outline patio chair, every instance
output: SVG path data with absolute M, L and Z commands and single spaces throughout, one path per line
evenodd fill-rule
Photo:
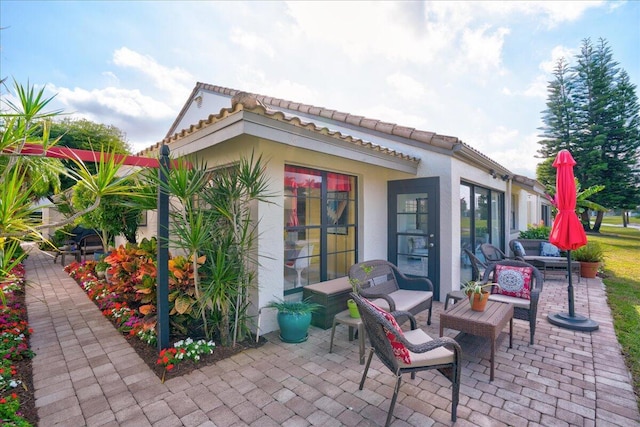
M 499 290 L 497 286 L 492 287 L 492 292 L 488 299 L 492 301 L 505 302 L 510 303 L 514 305 L 514 318 L 528 321 L 530 328 L 530 344 L 534 344 L 534 339 L 539 298 L 543 288 L 544 279 L 540 271 L 535 267 L 523 261 L 507 260 L 502 260 L 488 265 L 484 272 L 482 282 L 485 283 L 492 281 L 500 285 Z M 529 284 L 528 298 L 517 291 L 515 291 L 515 287 L 521 283 L 526 285 L 527 275 L 530 281 Z
M 499 261 L 507 259 L 511 259 L 497 247 L 489 243 L 484 243 L 480 245 L 480 250 L 485 258 L 487 263 Z
M 483 273 L 487 266 L 487 264 L 483 262 L 477 257 L 468 249 L 464 249 L 463 251 L 469 259 L 472 269 L 472 275 L 471 280 L 476 281 L 481 280 Z
M 352 292 L 351 296 L 357 304 L 371 346 L 361 381 L 358 389 L 362 391 L 374 352 L 383 364 L 396 376 L 394 391 L 386 420 L 385 426 L 389 426 L 399 391 L 403 374 L 410 373 L 413 380 L 417 371 L 436 369 L 452 382 L 452 394 L 451 421 L 456 421 L 457 407 L 459 399 L 462 353 L 459 344 L 450 337 L 442 337 L 434 339 L 416 326 L 415 318 L 409 313 L 394 312 L 388 313 Z M 411 330 L 402 332 L 395 319 L 399 315 L 408 317 L 411 323 Z
M 349 269 L 349 279 L 359 284 L 359 293 L 364 297 L 373 301 L 376 305 L 389 312 L 398 311 L 407 311 L 414 315 L 428 309 L 427 325 L 431 324 L 433 285 L 428 278 L 410 278 L 401 273 L 396 266 L 386 260 L 373 260 L 355 264 Z M 365 270 L 366 266 L 372 268 L 368 274 Z

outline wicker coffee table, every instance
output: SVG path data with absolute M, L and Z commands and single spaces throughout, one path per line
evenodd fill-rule
M 491 342 L 490 371 L 490 381 L 494 380 L 494 365 L 496 341 L 500 333 L 509 321 L 509 348 L 512 348 L 513 324 L 513 316 L 514 310 L 512 304 L 492 301 L 488 301 L 484 312 L 471 311 L 470 304 L 462 302 L 455 305 L 447 311 L 441 313 L 440 318 L 440 336 L 443 336 L 443 332 L 444 328 L 452 329 L 478 336 L 489 338 Z

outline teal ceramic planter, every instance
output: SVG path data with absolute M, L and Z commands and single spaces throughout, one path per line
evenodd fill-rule
M 308 337 L 308 331 L 311 321 L 311 313 L 304 313 L 300 314 L 296 313 L 283 313 L 279 312 L 277 316 L 278 324 L 280 328 L 280 338 L 283 342 L 290 343 L 300 343 L 306 341 Z

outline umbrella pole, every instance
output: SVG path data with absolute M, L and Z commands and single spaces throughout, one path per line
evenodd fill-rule
M 567 265 L 568 277 L 568 298 L 569 316 L 573 318 L 575 315 L 574 291 L 572 280 L 571 255 L 571 250 L 568 250 L 567 253 L 568 267 Z
M 571 251 L 567 250 L 567 256 L 568 264 L 567 268 L 568 274 L 568 301 L 569 313 L 558 313 L 550 314 L 546 317 L 551 324 L 571 330 L 591 332 L 598 329 L 600 324 L 584 316 L 575 314 L 574 294 L 574 290 L 572 282 Z

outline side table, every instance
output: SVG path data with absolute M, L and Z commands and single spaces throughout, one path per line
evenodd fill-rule
M 513 326 L 513 318 L 514 308 L 512 304 L 492 301 L 488 301 L 485 311 L 479 312 L 471 310 L 470 304 L 457 304 L 449 310 L 441 313 L 440 318 L 440 336 L 442 337 L 444 328 L 453 329 L 473 335 L 484 337 L 489 339 L 491 344 L 490 365 L 490 381 L 494 380 L 494 373 L 496 342 L 499 335 L 508 322 L 509 324 L 509 348 L 512 348 Z
M 346 324 L 349 328 L 349 341 L 354 341 L 354 328 L 357 328 L 359 344 L 359 354 L 360 364 L 364 364 L 364 358 L 365 336 L 364 326 L 361 318 L 354 318 L 350 316 L 348 309 L 335 315 L 333 321 L 331 336 L 329 353 L 332 353 L 333 344 L 336 325 L 341 324 Z

